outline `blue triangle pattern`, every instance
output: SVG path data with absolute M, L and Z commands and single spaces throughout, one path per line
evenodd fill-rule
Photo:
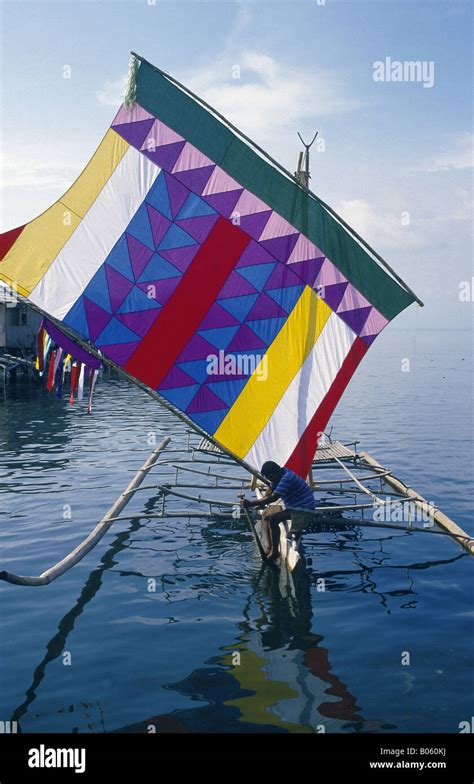
M 158 254 L 156 252 L 150 260 L 138 280 L 139 283 L 150 282 L 172 278 L 179 277 L 183 274 L 168 261 Z
M 234 326 L 204 330 L 199 330 L 197 333 L 218 349 L 224 350 L 230 342 L 240 327 L 238 325 Z
M 159 394 L 176 407 L 182 410 L 186 409 L 189 404 L 194 397 L 198 390 L 200 385 L 198 384 L 194 385 L 162 390 L 158 389 Z
M 83 296 L 81 296 L 69 311 L 64 319 L 64 323 L 69 326 L 83 336 L 84 338 L 89 339 L 89 330 L 85 310 Z
M 225 409 L 218 410 L 209 412 L 188 414 L 186 415 L 206 432 L 211 435 L 213 435 L 220 425 L 227 413 Z
M 208 364 L 206 359 L 201 360 L 194 360 L 186 362 L 181 362 L 177 364 L 177 366 L 202 385 L 207 380 L 208 376 L 207 368 Z
M 240 268 L 236 271 L 249 282 L 253 285 L 255 289 L 261 291 L 274 269 L 277 262 L 274 263 L 260 264 Z
M 252 321 L 248 321 L 247 325 L 264 341 L 267 346 L 273 341 L 285 322 L 287 320 L 282 317 L 280 318 L 264 319 Z
M 105 260 L 108 264 L 123 275 L 130 281 L 134 281 L 133 271 L 131 265 L 129 255 L 127 242 L 125 233 L 119 239 Z
M 273 299 L 289 314 L 298 300 L 306 285 L 299 285 L 272 290 L 268 290 L 266 293 Z
M 180 227 L 174 224 L 172 224 L 169 228 L 159 246 L 157 250 L 168 250 L 176 248 L 199 244 L 191 236 Z
M 142 311 L 153 309 L 157 309 L 161 306 L 152 298 L 148 297 L 146 293 L 136 286 L 134 286 L 121 305 L 117 313 L 126 313 Z
M 198 217 L 208 215 L 216 214 L 216 211 L 202 199 L 194 193 L 190 193 L 190 194 L 181 208 L 175 220 L 182 220 L 188 218 Z
M 252 294 L 239 297 L 235 297 L 218 300 L 219 305 L 230 313 L 241 322 L 244 322 L 247 315 L 258 297 L 258 294 Z
M 108 284 L 105 271 L 105 265 L 101 265 L 87 286 L 83 293 L 86 296 L 93 302 L 101 307 L 109 313 L 112 313 L 112 309 L 110 300 Z
M 127 227 L 126 231 L 148 247 L 154 251 L 155 247 L 150 224 L 146 204 L 144 201 L 140 206 Z
M 164 172 L 161 171 L 147 195 L 145 200 L 154 207 L 163 215 L 170 220 L 173 220 L 167 187 Z
M 207 386 L 230 407 L 233 405 L 248 380 L 247 378 L 243 379 L 236 379 L 210 383 Z
M 128 328 L 114 317 L 107 325 L 96 340 L 98 346 L 112 345 L 117 344 L 133 342 L 137 342 L 140 340 L 139 336 Z

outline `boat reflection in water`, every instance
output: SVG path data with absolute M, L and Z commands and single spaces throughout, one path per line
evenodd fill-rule
M 360 533 L 353 531 L 327 546 L 345 556 L 344 567 L 316 573 L 303 561 L 291 575 L 277 567 L 245 570 L 249 585 L 242 611 L 238 611 L 236 636 L 228 635 L 219 654 L 205 660 L 205 666 L 194 669 L 189 676 L 177 682 L 161 683 L 146 701 L 160 703 L 160 689 L 177 693 L 198 704 L 151 715 L 132 723 L 114 725 L 110 709 L 101 704 L 107 693 L 93 702 L 85 700 L 75 704 L 65 702 L 59 712 L 67 715 L 79 731 L 100 732 L 217 733 L 318 733 L 384 732 L 398 728 L 382 720 L 367 720 L 357 698 L 332 669 L 330 651 L 323 645 L 324 637 L 315 631 L 315 617 L 318 613 L 318 592 L 313 585 L 320 577 L 332 582 L 331 590 L 346 592 L 359 591 L 377 596 L 379 606 L 388 613 L 391 597 L 377 587 L 374 570 L 384 568 L 383 542 L 376 542 L 377 550 L 370 559 L 365 538 L 365 551 L 358 553 Z M 126 529 L 118 532 L 101 559 L 100 565 L 90 573 L 76 602 L 58 622 L 58 630 L 47 643 L 43 658 L 36 666 L 24 699 L 9 718 L 18 722 L 20 731 L 29 731 L 34 702 L 49 689 L 44 683 L 48 666 L 60 658 L 68 646 L 70 635 L 84 618 L 88 606 L 103 587 L 106 573 L 117 568 L 123 574 L 123 559 L 133 550 L 139 552 L 141 523 L 133 519 Z M 224 541 L 243 537 L 250 545 L 249 534 L 243 534 L 240 521 L 218 521 L 201 526 L 196 547 L 210 555 L 225 546 Z M 414 574 L 439 564 L 451 562 L 463 557 L 460 553 L 450 560 L 397 565 L 396 574 L 407 577 L 397 584 L 397 596 L 414 597 Z M 225 575 L 199 573 L 199 583 L 205 594 L 213 595 L 217 582 Z M 184 561 L 170 553 L 168 578 L 173 575 L 182 580 Z M 170 604 L 181 600 L 179 582 L 173 594 L 168 581 Z M 152 512 L 157 498 L 144 502 L 144 513 Z M 133 570 L 135 578 L 147 580 L 147 575 Z M 194 565 L 193 583 L 197 576 Z M 148 549 L 149 541 L 141 543 Z M 176 698 L 177 706 L 184 701 Z M 312 541 L 308 538 L 308 553 Z
M 120 729 L 120 732 L 288 732 L 300 733 L 349 732 L 374 732 L 391 729 L 391 725 L 364 719 L 357 704 L 357 698 L 331 669 L 328 650 L 321 644 L 324 638 L 312 631 L 311 579 L 315 576 L 306 569 L 304 560 L 292 575 L 283 568 L 262 566 L 260 574 L 253 579 L 252 590 L 245 605 L 237 643 L 227 647 L 227 653 L 209 661 L 212 666 L 195 670 L 189 677 L 166 687 L 194 699 L 208 701 L 208 705 L 155 716 Z

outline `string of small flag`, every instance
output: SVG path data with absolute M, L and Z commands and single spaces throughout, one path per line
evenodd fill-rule
M 102 364 L 100 360 L 75 343 L 65 335 L 51 322 L 44 318 L 37 333 L 37 349 L 36 368 L 40 377 L 46 375 L 48 392 L 54 391 L 58 398 L 63 397 L 63 390 L 66 380 L 70 378 L 69 404 L 74 404 L 75 400 L 81 402 L 84 396 L 84 392 L 88 390 L 88 413 L 91 414 L 94 389 Z

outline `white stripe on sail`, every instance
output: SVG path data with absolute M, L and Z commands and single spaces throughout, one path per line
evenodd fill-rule
M 45 274 L 31 292 L 30 299 L 47 313 L 59 319 L 63 319 L 107 257 L 117 241 L 121 236 L 159 174 L 161 169 L 133 147 L 129 147 L 120 162 L 80 223 L 63 247 Z
M 245 460 L 251 465 L 259 469 L 266 460 L 273 460 L 282 465 L 287 461 L 319 406 L 330 388 L 357 335 L 333 312 L 329 318 L 311 352 L 281 398 L 271 417 L 246 455 Z

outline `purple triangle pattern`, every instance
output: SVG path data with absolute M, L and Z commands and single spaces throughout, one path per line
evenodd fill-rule
M 161 146 L 154 149 L 142 151 L 151 161 L 158 165 L 161 169 L 170 170 L 173 168 L 177 161 L 186 142 L 182 141 Z
M 140 149 L 154 123 L 154 118 L 139 120 L 134 122 L 126 123 L 114 126 L 114 130 L 131 145 L 136 148 Z
M 227 352 L 246 351 L 250 351 L 253 349 L 265 349 L 266 347 L 264 342 L 244 323 L 240 328 L 227 348 Z
M 361 339 L 365 341 L 368 346 L 372 345 L 373 341 L 378 337 L 378 334 L 373 334 L 375 335 L 371 335 L 367 336 L 368 335 L 361 336 Z
M 240 225 L 242 229 L 254 239 L 257 240 L 262 233 L 273 211 L 269 210 L 240 217 Z
M 109 358 L 119 366 L 123 366 L 128 360 L 137 347 L 137 342 L 132 342 L 130 343 L 118 344 L 101 346 L 101 351 Z
M 161 213 L 148 203 L 147 205 L 147 210 L 155 246 L 158 247 L 169 228 L 172 222 Z
M 153 251 L 134 237 L 126 234 L 127 243 L 130 261 L 135 279 L 139 278 L 145 268 L 153 255 Z
M 256 289 L 244 277 L 240 275 L 236 271 L 232 271 L 225 284 L 219 293 L 219 300 L 229 298 L 257 293 Z
M 196 254 L 199 249 L 199 245 L 193 245 L 174 249 L 160 250 L 160 255 L 162 256 L 180 271 L 184 274 L 193 260 Z
M 217 214 L 213 215 L 207 215 L 194 217 L 176 221 L 176 223 L 194 239 L 201 244 L 202 244 L 210 233 L 219 216 Z
M 248 244 L 236 265 L 235 269 L 242 267 L 264 263 L 275 262 L 275 257 L 270 254 L 260 243 L 252 239 Z
M 216 165 L 206 166 L 201 168 L 186 170 L 174 173 L 173 176 L 176 178 L 190 190 L 196 194 L 201 195 Z
M 207 387 L 202 385 L 191 402 L 186 409 L 186 413 L 190 414 L 207 412 L 224 409 L 228 408 L 227 404 L 222 401 L 218 396 Z
M 264 286 L 264 290 L 273 290 L 300 285 L 301 281 L 297 275 L 292 271 L 292 266 L 286 265 L 282 263 L 278 263 Z
M 138 287 L 148 296 L 153 299 L 161 305 L 165 305 L 181 281 L 181 277 L 174 277 L 172 278 L 162 279 L 154 281 L 149 281 L 141 283 L 138 283 Z
M 235 326 L 240 323 L 235 317 L 223 308 L 216 302 L 211 307 L 204 319 L 199 326 L 199 330 L 202 330 Z
M 320 291 L 320 295 L 332 310 L 336 311 L 345 293 L 348 284 L 346 281 L 345 283 L 341 283 L 322 286 Z
M 169 389 L 185 386 L 195 385 L 196 381 L 184 371 L 175 365 L 166 376 L 160 385 L 160 390 Z
M 122 303 L 133 287 L 134 283 L 130 281 L 112 267 L 106 264 L 105 267 L 106 277 L 108 285 L 112 311 L 115 313 L 119 308 Z
M 209 204 L 223 216 L 227 218 L 231 216 L 236 205 L 243 191 L 243 187 L 242 189 L 220 193 L 210 194 L 203 197 Z
M 300 278 L 310 286 L 314 287 L 315 282 L 317 275 L 318 275 L 325 260 L 325 257 L 321 257 L 315 259 L 307 260 L 295 263 L 291 265 L 292 272 L 297 274 Z
M 148 310 L 121 314 L 117 314 L 117 318 L 126 326 L 142 338 L 145 336 L 157 317 L 160 311 L 160 307 Z
M 195 333 L 183 351 L 177 359 L 176 363 L 191 361 L 201 359 L 206 359 L 208 355 L 215 354 L 215 347 L 199 335 Z
M 297 233 L 293 234 L 261 241 L 260 244 L 279 260 L 285 262 L 288 260 L 293 250 L 300 235 Z
M 84 295 L 84 305 L 88 327 L 89 335 L 89 339 L 94 342 L 112 318 L 112 315 L 99 306 L 94 303 L 86 297 Z
M 287 318 L 287 313 L 271 298 L 264 292 L 262 292 L 249 312 L 246 318 L 247 321 L 260 320 L 260 319 Z
M 357 334 L 361 332 L 366 322 L 370 312 L 372 310 L 372 306 L 368 306 L 348 311 L 339 312 L 338 314 L 343 321 Z
M 167 188 L 170 205 L 173 218 L 175 218 L 179 212 L 182 206 L 188 197 L 190 192 L 188 188 L 187 188 L 172 175 L 165 171 L 165 181 Z

